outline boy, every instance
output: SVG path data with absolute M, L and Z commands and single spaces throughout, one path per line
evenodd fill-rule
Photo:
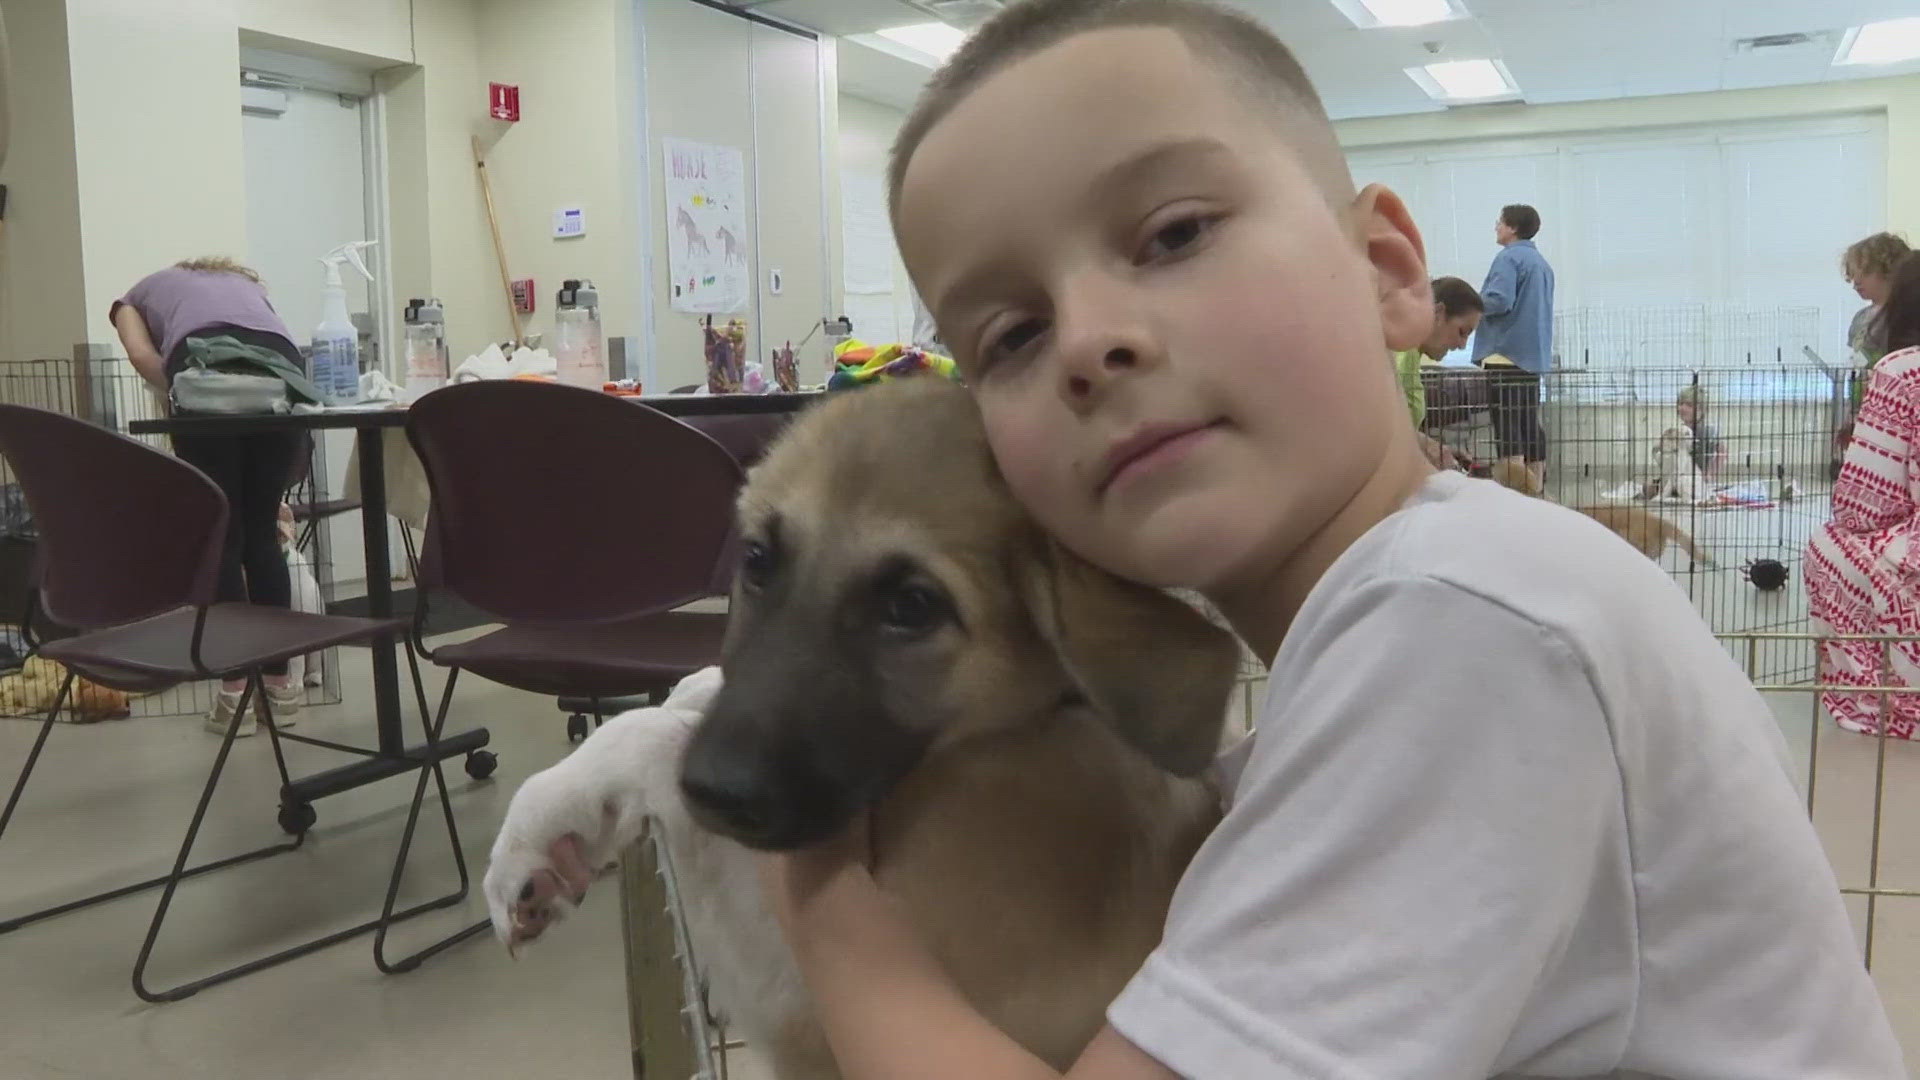
M 1061 540 L 1111 570 L 1145 582 L 1203 590 L 1272 666 L 1265 724 L 1220 763 L 1229 812 L 1187 872 L 1157 950 L 1069 1076 L 1103 1078 L 1848 1077 L 1893 1080 L 1901 1057 L 1853 943 L 1834 880 L 1783 767 L 1784 743 L 1765 707 L 1671 583 L 1644 558 L 1580 515 L 1426 466 L 1381 350 L 1419 343 L 1433 312 L 1420 241 L 1401 201 L 1379 186 L 1356 194 L 1313 90 L 1283 48 L 1248 19 L 1180 0 L 1039 0 L 1007 9 L 955 55 L 901 131 L 891 181 L 901 248 L 977 398 L 1003 469 L 1019 496 Z M 876 886 L 851 839 L 767 863 L 767 880 L 845 1077 L 921 1080 L 1055 1076 L 970 1010 Z
M 1415 346 L 1432 313 L 1420 239 L 1401 201 L 1379 186 L 1356 194 L 1318 98 L 1286 50 L 1248 19 L 1181 0 L 1038 0 L 1010 8 L 978 33 L 933 81 L 897 142 L 891 180 L 901 249 L 977 397 L 1001 466 L 1017 494 L 1062 541 L 1117 574 L 1205 592 L 1271 666 L 1265 723 L 1220 763 L 1229 811 L 1182 881 L 1161 943 L 1070 1075 L 1100 1078 L 1626 1076 L 1779 1078 L 1903 1076 L 1900 1054 L 1854 944 L 1833 877 L 1784 769 L 1784 743 L 1764 704 L 1658 568 L 1581 516 L 1425 465 L 1381 349 Z M 1053 1076 L 967 1007 L 878 890 L 851 840 L 768 863 L 768 883 L 847 1078 Z

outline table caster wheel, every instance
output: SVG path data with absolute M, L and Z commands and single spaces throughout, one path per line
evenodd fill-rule
M 291 835 L 300 836 L 310 830 L 317 820 L 317 814 L 310 804 L 302 802 L 282 805 L 279 809 L 277 820 L 282 830 Z
M 469 753 L 465 759 L 465 772 L 474 780 L 483 780 L 492 775 L 497 766 L 497 755 L 489 751 L 476 750 Z
M 575 713 L 568 716 L 566 729 L 569 742 L 580 742 L 587 738 L 590 733 L 589 719 L 585 713 Z

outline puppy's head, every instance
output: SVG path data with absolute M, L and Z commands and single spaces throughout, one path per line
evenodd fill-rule
M 1204 769 L 1217 745 L 1238 652 L 1232 638 L 1182 602 L 1160 591 L 1119 580 L 1054 546 L 1014 500 L 995 469 L 973 402 L 963 388 L 925 377 L 874 386 L 824 402 L 795 422 L 750 476 L 739 505 L 746 551 L 736 580 L 723 662 L 725 683 L 685 751 L 680 785 L 696 817 L 707 827 L 764 850 L 795 848 L 833 836 L 930 755 L 1046 718 L 1065 703 L 1084 702 L 1109 719 L 1122 737 L 1169 771 L 1188 776 Z
M 1687 427 L 1671 426 L 1663 431 L 1656 444 L 1656 455 L 1675 455 L 1685 451 L 1692 438 L 1692 432 Z

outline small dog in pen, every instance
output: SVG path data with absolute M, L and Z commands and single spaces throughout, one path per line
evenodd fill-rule
M 1694 433 L 1688 428 L 1676 425 L 1665 429 L 1655 443 L 1653 455 L 1657 468 L 1656 478 L 1649 486 L 1652 492 L 1644 497 L 1656 501 L 1670 501 L 1693 505 L 1706 501 L 1711 493 L 1691 454 Z
M 1670 544 L 1678 546 L 1698 565 L 1710 567 L 1713 563 L 1691 535 L 1665 518 L 1643 507 L 1620 505 L 1600 505 L 1570 508 L 1595 520 L 1635 547 L 1650 559 L 1657 562 Z M 1510 460 L 1503 460 L 1493 465 L 1491 478 L 1505 487 L 1536 498 L 1546 498 L 1543 488 L 1530 471 Z
M 920 378 L 876 386 L 827 400 L 797 420 L 750 476 L 738 508 L 747 550 L 736 580 L 722 665 L 684 680 L 664 705 L 612 719 L 562 763 L 529 779 L 515 796 L 494 847 L 484 889 L 497 933 L 512 947 L 539 934 L 572 906 L 561 881 L 612 862 L 653 816 L 662 826 L 713 1011 L 769 1056 L 781 1080 L 821 1080 L 838 1075 L 823 1037 L 810 1017 L 800 976 L 762 899 L 752 850 L 787 850 L 828 839 L 867 814 L 875 871 L 974 1006 L 1038 1056 L 1064 1070 L 1100 1028 L 1105 1009 L 1158 942 L 1174 885 L 1219 814 L 1218 795 L 1198 777 L 1218 750 L 1239 650 L 1231 637 L 1178 598 L 1115 578 L 1057 548 L 1018 506 L 996 472 L 969 394 L 944 379 Z

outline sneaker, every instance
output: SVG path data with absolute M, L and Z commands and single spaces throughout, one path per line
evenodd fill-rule
M 206 730 L 224 736 L 231 725 L 241 697 L 240 692 L 233 692 L 220 690 L 216 692 L 216 699 L 207 716 L 205 723 Z M 242 722 L 235 733 L 236 738 L 250 737 L 256 733 L 256 724 Z
M 304 694 L 303 688 L 294 683 L 278 686 L 268 683 L 266 687 L 266 704 L 270 710 L 275 726 L 284 729 L 295 725 Z M 256 719 L 262 717 L 262 710 L 255 708 Z

